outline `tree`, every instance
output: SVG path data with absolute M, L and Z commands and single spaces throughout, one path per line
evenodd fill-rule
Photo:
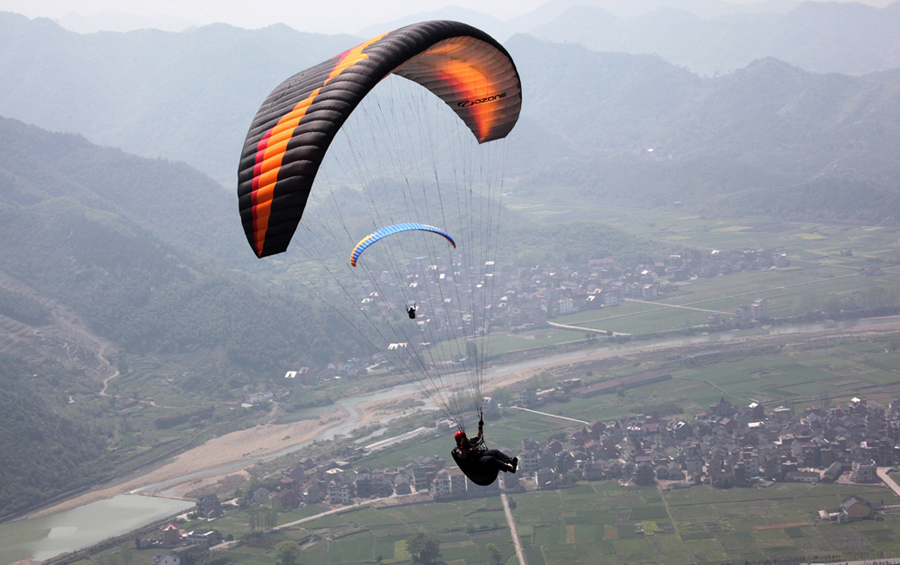
M 277 524 L 278 514 L 278 510 L 280 506 L 280 503 L 273 503 L 271 506 L 267 507 L 262 510 L 264 526 L 266 530 L 274 528 Z
M 635 483 L 639 485 L 651 485 L 656 483 L 654 470 L 652 466 L 644 464 L 637 467 L 635 474 Z
M 437 534 L 430 532 L 425 532 L 421 531 L 415 533 L 406 540 L 407 550 L 413 557 L 413 563 L 429 564 L 435 562 L 440 556 L 440 542 Z
M 281 565 L 297 565 L 301 550 L 296 542 L 290 540 L 286 540 L 277 544 L 274 549 L 276 557 L 277 557 Z
M 253 503 L 247 511 L 248 518 L 249 522 L 249 528 L 252 535 L 257 532 L 262 528 L 260 523 L 261 519 L 260 515 L 262 511 L 261 506 L 257 503 Z
M 496 545 L 492 543 L 486 545 L 486 549 L 489 555 L 490 562 L 495 565 L 499 565 L 502 561 L 502 553 Z
M 131 547 L 129 545 L 125 545 L 120 549 L 119 553 L 120 559 L 123 565 L 130 565 L 133 559 L 133 555 Z

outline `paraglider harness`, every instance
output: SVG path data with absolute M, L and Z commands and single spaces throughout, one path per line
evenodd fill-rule
M 499 474 L 499 470 L 489 470 L 478 464 L 477 460 L 487 449 L 483 435 L 483 416 L 479 411 L 479 432 L 475 441 L 468 440 L 468 437 L 451 452 L 452 457 L 462 472 L 474 483 L 480 486 L 487 486 L 493 483 Z M 461 456 L 464 449 L 467 452 L 465 457 Z M 460 426 L 459 431 L 464 433 L 464 429 Z
M 417 304 L 416 306 L 415 302 L 412 306 L 407 306 L 407 312 L 409 316 L 410 319 L 416 319 Z

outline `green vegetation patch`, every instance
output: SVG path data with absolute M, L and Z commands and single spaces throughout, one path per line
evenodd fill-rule
M 710 532 L 693 532 L 689 533 L 682 533 L 680 536 L 683 541 L 690 541 L 706 539 L 711 539 L 715 538 L 714 533 Z
M 638 507 L 632 510 L 631 518 L 636 522 L 647 520 L 667 520 L 669 516 L 665 506 L 659 505 L 661 506 L 648 506 Z
M 550 559 L 554 559 L 558 560 L 562 559 L 573 560 L 580 558 L 580 553 L 575 544 L 563 544 L 561 545 L 550 545 L 543 548 L 545 555 Z

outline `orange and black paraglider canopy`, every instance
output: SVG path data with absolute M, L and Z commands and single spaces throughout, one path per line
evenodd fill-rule
M 515 125 L 521 108 L 521 85 L 515 65 L 506 50 L 486 33 L 463 23 L 448 21 L 432 21 L 410 25 L 371 39 L 331 59 L 289 78 L 269 95 L 256 114 L 244 144 L 238 172 L 238 193 L 241 218 L 248 241 L 259 258 L 286 251 L 301 218 L 318 169 L 329 146 L 344 122 L 364 97 L 387 75 L 396 74 L 420 84 L 440 98 L 459 116 L 480 143 L 505 137 Z

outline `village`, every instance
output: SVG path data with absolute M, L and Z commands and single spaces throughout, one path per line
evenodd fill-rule
M 739 272 L 788 267 L 790 263 L 784 248 L 773 249 L 715 250 L 708 253 L 694 253 L 690 257 L 674 254 L 653 263 L 626 267 L 609 258 L 593 260 L 579 268 L 562 266 L 506 267 L 494 271 L 494 261 L 489 261 L 485 268 L 485 276 L 498 292 L 489 292 L 485 279 L 470 276 L 470 293 L 491 312 L 478 317 L 454 305 L 453 297 L 433 298 L 424 295 L 417 304 L 420 314 L 416 319 L 420 334 L 430 340 L 427 344 L 389 343 L 385 350 L 365 359 L 356 358 L 329 363 L 325 368 L 301 367 L 286 371 L 284 383 L 289 386 L 301 385 L 310 386 L 332 379 L 355 378 L 378 372 L 379 366 L 390 366 L 391 357 L 405 358 L 430 345 L 444 340 L 486 335 L 497 330 L 516 333 L 549 327 L 551 318 L 583 311 L 617 307 L 627 300 L 655 300 L 677 292 L 680 285 L 688 284 L 691 279 L 731 275 Z M 731 315 L 711 314 L 705 322 L 711 327 L 725 328 L 769 318 L 768 301 L 764 298 L 739 306 Z M 419 285 L 421 278 L 430 277 L 436 283 L 462 277 L 459 271 L 450 273 L 448 268 L 430 265 L 407 265 L 401 277 L 410 280 L 409 285 Z M 359 310 L 404 311 L 407 305 L 396 298 L 392 301 L 371 286 L 357 298 Z M 255 393 L 244 400 L 251 405 L 272 399 L 273 393 Z M 454 355 L 453 363 L 465 363 L 465 355 Z M 599 334 L 613 336 L 613 332 L 584 329 Z
M 436 501 L 450 497 L 477 497 L 525 490 L 562 488 L 581 480 L 619 480 L 641 485 L 660 483 L 666 488 L 685 488 L 705 484 L 718 488 L 745 487 L 775 481 L 830 483 L 840 480 L 863 484 L 881 481 L 876 468 L 894 466 L 900 459 L 900 446 L 894 445 L 900 434 L 900 401 L 895 401 L 886 409 L 855 397 L 844 407 L 838 406 L 824 410 L 812 406 L 793 416 L 790 409 L 779 405 L 767 414 L 759 403 L 737 408 L 724 398 L 704 412 L 694 415 L 694 425 L 682 419 L 657 418 L 651 415 L 621 419 L 606 423 L 598 421 L 571 430 L 565 437 L 554 437 L 544 444 L 527 439 L 518 452 L 519 468 L 517 474 L 502 473 L 499 480 L 486 488 L 474 485 L 446 457 L 435 457 L 402 467 L 373 470 L 340 460 L 316 461 L 307 459 L 283 473 L 274 489 L 255 492 L 253 496 L 279 500 L 282 508 L 325 502 L 334 505 L 349 504 L 355 499 L 429 492 Z M 517 401 L 534 407 L 540 404 L 533 388 L 521 392 Z M 650 373 L 634 383 L 647 383 L 669 376 L 663 373 Z M 438 422 L 438 427 L 450 430 L 450 422 Z M 575 385 L 570 378 L 563 386 Z
M 709 485 L 713 488 L 764 488 L 776 482 L 872 484 L 883 481 L 896 491 L 900 489 L 888 475 L 900 461 L 900 399 L 886 407 L 855 397 L 845 405 L 826 408 L 810 406 L 796 412 L 782 405 L 767 411 L 758 403 L 738 407 L 723 398 L 689 420 L 642 415 L 603 422 L 595 420 L 551 437 L 546 443 L 527 439 L 516 453 L 520 460 L 517 474 L 502 473 L 496 482 L 486 487 L 475 485 L 445 456 L 422 458 L 405 466 L 374 469 L 353 463 L 366 456 L 366 448 L 346 448 L 341 453 L 344 459 L 304 457 L 291 466 L 261 479 L 259 486 L 224 504 L 214 493 L 199 497 L 194 516 L 208 520 L 210 528 L 181 531 L 177 523 L 167 523 L 155 537 L 141 540 L 139 547 L 169 549 L 169 554 L 159 552 L 154 562 L 163 565 L 179 565 L 185 553 L 203 550 L 224 540 L 214 528 L 214 521 L 226 514 L 230 505 L 268 509 L 269 513 L 288 512 L 302 506 L 318 505 L 328 510 L 381 500 L 390 505 L 512 494 L 533 490 L 568 488 L 579 481 L 616 480 L 623 484 L 654 485 L 667 490 Z M 817 519 L 841 523 L 864 519 L 880 520 L 884 500 L 872 501 L 851 495 L 837 507 L 819 509 Z M 524 389 L 515 400 L 521 407 L 540 408 L 542 393 L 533 389 Z M 635 387 L 671 376 L 650 372 L 631 382 Z M 568 379 L 557 386 L 578 391 L 579 379 Z M 449 420 L 432 424 L 442 433 L 451 429 Z M 485 398 L 487 408 L 492 411 L 503 409 Z

